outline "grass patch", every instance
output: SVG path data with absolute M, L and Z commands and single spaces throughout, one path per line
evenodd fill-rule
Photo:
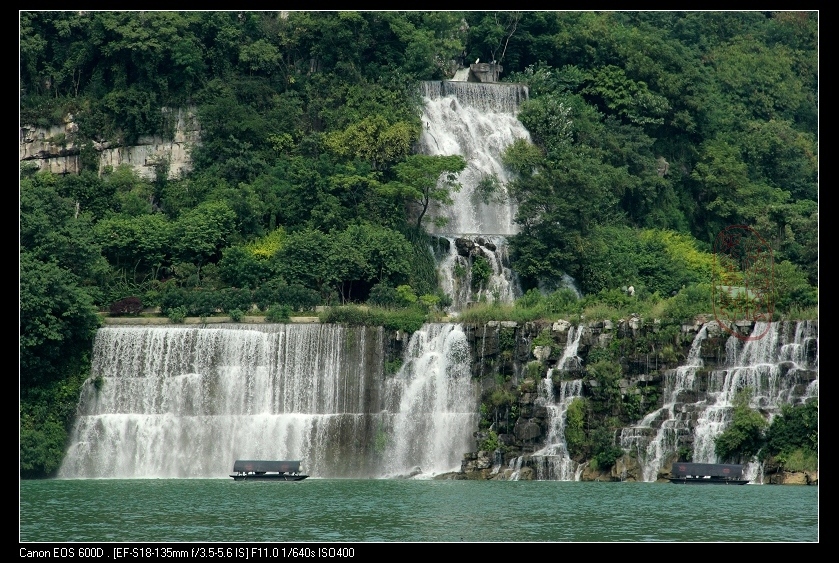
M 802 472 L 806 471 L 810 472 L 818 470 L 818 454 L 808 449 L 799 448 L 789 452 L 783 452 L 775 456 L 775 461 L 787 471 Z
M 410 334 L 419 329 L 428 320 L 426 312 L 417 308 L 395 309 L 390 309 L 375 307 L 361 307 L 351 305 L 339 307 L 334 307 L 324 310 L 319 316 L 320 321 L 324 323 L 331 323 L 355 326 L 381 326 L 389 330 L 401 330 Z

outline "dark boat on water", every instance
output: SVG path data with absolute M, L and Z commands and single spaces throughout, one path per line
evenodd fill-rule
M 302 481 L 309 476 L 300 473 L 300 461 L 243 460 L 236 460 L 234 464 L 233 473 L 229 475 L 236 481 L 252 480 L 265 481 Z
M 749 480 L 743 478 L 743 465 L 724 464 L 684 463 L 678 462 L 672 465 L 670 482 L 676 484 L 701 484 L 742 485 L 747 484 Z

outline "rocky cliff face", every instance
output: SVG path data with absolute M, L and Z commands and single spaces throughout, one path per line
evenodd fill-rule
M 663 479 L 678 456 L 692 453 L 695 461 L 713 462 L 713 439 L 729 424 L 733 394 L 745 388 L 751 395 L 750 405 L 770 420 L 784 403 L 794 404 L 818 395 L 817 322 L 774 323 L 766 338 L 752 342 L 732 337 L 715 322 L 701 316 L 692 324 L 666 327 L 634 317 L 617 323 L 601 321 L 573 326 L 568 322 L 518 324 L 513 322 L 490 323 L 484 327 L 467 327 L 473 353 L 473 375 L 482 382 L 484 423 L 475 435 L 477 450 L 465 454 L 460 473 L 455 478 L 482 479 L 553 479 L 653 481 Z M 587 426 L 598 420 L 611 434 L 612 445 L 622 451 L 611 467 L 596 469 L 581 447 L 575 451 L 566 444 L 565 419 L 570 403 L 577 398 L 588 400 Z M 754 478 L 769 482 L 817 483 L 818 475 L 789 475 L 761 465 Z M 745 338 L 755 330 L 754 323 L 744 322 L 735 328 Z
M 190 150 L 200 140 L 200 129 L 194 108 L 176 109 L 163 108 L 168 120 L 172 123 L 174 132 L 171 139 L 154 136 L 140 137 L 135 145 L 125 146 L 104 140 L 93 142 L 93 147 L 99 154 L 99 173 L 107 166 L 129 165 L 141 178 L 154 179 L 159 170 L 166 170 L 169 178 L 176 178 L 192 169 Z M 77 174 L 80 170 L 80 145 L 77 138 L 78 126 L 73 115 L 67 114 L 63 125 L 45 129 L 23 124 L 20 129 L 19 161 L 32 163 L 40 169 L 59 174 Z

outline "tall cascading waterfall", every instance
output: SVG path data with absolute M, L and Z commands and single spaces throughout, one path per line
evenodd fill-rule
M 726 341 L 726 364 L 724 369 L 714 370 L 709 376 L 707 405 L 698 418 L 694 432 L 693 461 L 700 463 L 716 463 L 715 440 L 730 424 L 734 408 L 735 395 L 741 391 L 748 393 L 749 406 L 769 413 L 770 419 L 779 413 L 783 404 L 796 404 L 817 394 L 818 368 L 818 324 L 812 321 L 756 323 L 751 334 L 765 336 L 745 341 L 732 336 Z
M 692 446 L 692 461 L 699 463 L 718 463 L 714 440 L 730 425 L 736 393 L 741 390 L 748 393 L 750 406 L 769 414 L 770 419 L 779 413 L 783 404 L 797 404 L 818 394 L 818 324 L 812 321 L 756 323 L 752 330 L 753 335 L 766 335 L 758 339 L 745 341 L 732 336 L 728 337 L 723 367 L 719 369 L 706 369 L 701 356 L 701 348 L 711 332 L 720 333 L 720 328 L 714 320 L 701 327 L 692 344 L 685 365 L 667 372 L 664 377 L 663 406 L 644 417 L 638 424 L 621 430 L 620 447 L 636 456 L 644 481 L 655 481 L 667 462 L 673 460 L 680 443 Z M 746 469 L 747 475 L 754 479 L 759 472 L 755 464 L 749 463 Z
M 411 335 L 405 362 L 397 375 L 388 382 L 390 402 L 399 406 L 393 419 L 393 429 L 386 450 L 384 468 L 386 476 L 415 475 L 431 475 L 458 470 L 464 453 L 474 447 L 473 431 L 478 425 L 478 390 L 471 378 L 471 356 L 465 332 L 460 324 L 429 323 Z
M 582 396 L 582 380 L 560 381 L 560 396 L 555 398 L 553 376 L 554 370 L 550 369 L 541 384 L 540 395 L 536 402 L 545 406 L 548 412 L 549 426 L 545 446 L 530 457 L 533 459 L 537 480 L 560 480 L 564 481 L 579 480 L 577 463 L 569 458 L 565 434 L 568 407 L 574 399 Z M 557 362 L 557 370 L 561 372 L 581 368 L 581 360 L 577 354 L 584 327 L 570 326 L 566 346 L 561 357 Z
M 578 464 L 570 458 L 565 437 L 565 432 L 568 408 L 575 398 L 582 397 L 582 380 L 561 381 L 559 397 L 555 397 L 552 371 L 548 370 L 548 377 L 542 380 L 538 402 L 544 404 L 548 412 L 549 424 L 545 447 L 530 456 L 533 461 L 537 480 L 549 480 L 570 481 L 579 480 Z
M 696 372 L 704 366 L 700 353 L 702 342 L 707 339 L 708 327 L 703 325 L 692 342 L 685 364 L 673 370 L 669 370 L 664 374 L 663 406 L 645 416 L 637 426 L 622 428 L 619 441 L 621 449 L 635 453 L 642 469 L 642 478 L 644 482 L 655 481 L 667 460 L 667 456 L 677 450 L 679 437 L 691 432 L 689 414 L 676 411 L 677 402 L 684 401 L 683 392 L 691 392 L 694 388 Z
M 526 86 L 512 84 L 434 81 L 421 83 L 424 106 L 422 119 L 425 126 L 419 141 L 420 152 L 430 155 L 461 155 L 467 162 L 467 167 L 458 177 L 463 189 L 453 195 L 454 205 L 430 209 L 430 217 L 447 220 L 444 227 L 432 227 L 430 231 L 448 240 L 447 248 L 443 249 L 438 270 L 440 274 L 442 288 L 453 300 L 452 311 L 459 311 L 470 302 L 479 300 L 509 302 L 519 295 L 520 290 L 509 265 L 506 237 L 517 233 L 515 221 L 516 206 L 507 195 L 506 184 L 510 178 L 501 161 L 502 152 L 517 139 L 530 140 L 529 133 L 516 118 L 519 105 L 528 95 Z M 473 290 L 471 265 L 478 256 L 486 257 L 492 270 L 491 278 Z M 494 192 L 482 195 L 479 184 L 496 179 Z
M 205 327 L 127 327 L 99 329 L 95 340 L 91 377 L 83 387 L 71 442 L 58 476 L 68 478 L 162 478 L 222 477 L 228 474 L 235 459 L 301 459 L 308 474 L 317 477 L 378 477 L 408 473 L 416 466 L 426 464 L 424 471 L 453 470 L 477 421 L 477 401 L 469 378 L 458 377 L 461 345 L 457 337 L 424 340 L 416 334 L 405 356 L 405 364 L 414 366 L 408 378 L 384 376 L 384 336 L 382 328 L 344 327 L 329 324 L 267 325 L 209 325 Z M 445 394 L 438 385 L 419 382 L 442 379 L 436 365 L 417 361 L 430 353 L 449 358 Z M 407 421 L 449 416 L 464 426 L 455 428 L 448 424 L 413 425 Z M 401 443 L 416 444 L 410 452 L 400 453 Z M 458 411 L 452 414 L 446 407 L 456 403 Z
M 566 345 L 562 355 L 554 368 L 547 370 L 546 377 L 540 381 L 536 405 L 545 408 L 548 421 L 548 429 L 544 446 L 529 456 L 537 480 L 549 480 L 572 481 L 579 480 L 582 467 L 572 460 L 568 452 L 565 434 L 568 408 L 576 398 L 582 397 L 582 379 L 560 381 L 559 397 L 555 394 L 554 372 L 566 372 L 570 370 L 579 370 L 582 362 L 577 353 L 584 328 L 571 326 L 568 333 Z M 519 480 L 523 457 L 516 457 L 510 461 L 510 480 Z

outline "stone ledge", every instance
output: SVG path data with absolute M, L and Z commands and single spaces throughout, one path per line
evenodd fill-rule
M 169 325 L 176 324 L 166 317 L 103 317 L 104 325 L 122 325 L 126 326 L 137 325 Z M 179 324 L 191 325 L 208 324 L 220 324 L 235 323 L 230 317 L 209 317 L 205 318 L 197 317 L 185 317 L 184 322 Z M 312 323 L 320 323 L 319 317 L 306 316 L 308 317 L 291 317 L 288 322 L 297 324 Z M 264 316 L 244 316 L 238 324 L 261 324 L 267 322 Z

